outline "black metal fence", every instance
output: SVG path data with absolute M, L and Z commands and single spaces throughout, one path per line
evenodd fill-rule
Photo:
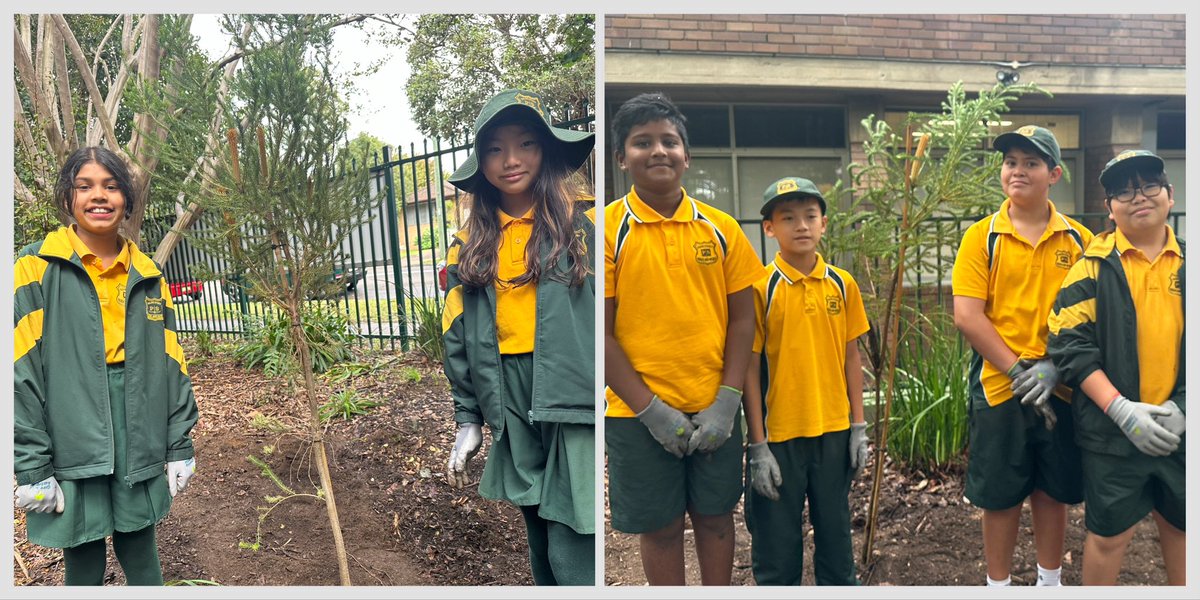
M 330 288 L 340 293 L 310 300 L 332 306 L 345 316 L 360 343 L 407 351 L 420 323 L 412 315 L 439 315 L 442 303 L 438 269 L 466 208 L 463 195 L 446 180 L 471 151 L 473 139 L 459 140 L 425 140 L 397 152 L 388 146 L 372 157 L 370 197 L 361 199 L 368 216 L 360 227 L 346 233 L 336 257 Z M 204 332 L 225 338 L 243 335 L 250 320 L 261 319 L 276 309 L 248 295 L 222 262 L 191 244 L 185 236 L 163 268 L 174 298 L 179 332 L 186 334 Z M 561 117 L 556 126 L 593 131 L 595 118 L 588 106 L 551 111 Z M 146 247 L 154 248 L 174 221 L 174 214 L 158 218 L 147 217 L 142 236 Z M 192 236 L 220 229 L 220 216 L 205 212 L 193 227 Z M 594 181 L 594 157 L 584 167 L 588 181 Z M 203 281 L 198 276 L 202 272 L 218 274 Z

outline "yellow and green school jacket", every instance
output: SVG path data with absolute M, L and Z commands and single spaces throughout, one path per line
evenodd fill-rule
M 107 380 L 105 330 L 98 293 L 64 227 L 20 251 L 14 267 L 14 470 L 18 484 L 36 483 L 53 475 L 63 481 L 111 474 L 130 485 L 161 474 L 166 462 L 188 459 L 195 455 L 189 433 L 199 417 L 186 364 L 177 336 L 174 309 L 166 281 L 157 265 L 133 244 L 128 243 L 129 265 L 125 305 L 124 351 L 126 394 L 128 444 L 128 473 L 114 473 L 114 452 Z
M 737 221 L 725 213 L 683 193 L 682 200 L 673 216 L 666 218 L 643 202 L 634 191 L 608 205 L 605 210 L 605 233 L 606 297 L 615 298 L 614 334 L 636 372 L 663 402 L 687 414 L 706 409 L 714 400 L 720 386 L 728 321 L 728 295 L 746 289 L 762 276 L 763 267 Z M 606 417 L 632 417 L 636 414 L 608 387 Z
M 570 286 L 553 274 L 569 272 L 569 258 L 564 254 L 553 269 L 545 269 L 535 291 L 532 402 L 529 421 L 586 424 L 595 423 L 594 329 L 595 321 L 594 274 L 590 268 L 582 285 Z M 477 288 L 463 284 L 459 276 L 459 254 L 470 233 L 464 229 L 456 233 L 447 254 L 448 288 L 442 323 L 445 354 L 444 370 L 450 383 L 457 423 L 489 423 L 495 441 L 503 436 L 503 374 L 500 364 L 501 349 L 497 331 L 497 291 L 495 285 Z M 586 245 L 586 265 L 592 265 L 594 254 L 594 208 L 581 210 L 591 203 L 584 201 L 577 206 L 574 225 L 576 237 Z
M 1058 290 L 1068 271 L 1082 255 L 1092 237 L 1091 232 L 1076 221 L 1058 212 L 1051 201 L 1049 223 L 1040 240 L 1032 244 L 1017 233 L 1007 212 L 1012 200 L 1006 199 L 996 213 L 971 225 L 963 235 L 952 272 L 953 294 L 985 300 L 985 314 L 1007 346 L 1022 359 L 1040 359 L 1045 357 L 1047 334 L 1046 319 Z M 1012 397 L 1011 381 L 1006 372 L 1010 365 L 993 365 L 974 351 L 969 371 L 970 391 L 973 397 L 985 397 L 990 406 L 996 406 Z M 1059 394 L 1067 394 L 1066 389 L 1060 388 Z
M 1094 238 L 1081 261 L 1073 266 L 1061 288 L 1048 319 L 1050 355 L 1066 384 L 1074 387 L 1072 406 L 1077 444 L 1093 452 L 1130 456 L 1138 452 L 1114 423 L 1078 385 L 1096 370 L 1102 370 L 1115 387 L 1131 401 L 1159 404 L 1172 399 L 1186 414 L 1184 324 L 1185 276 L 1184 243 L 1168 228 L 1169 244 L 1152 264 L 1118 232 L 1108 232 Z M 1176 452 L 1184 452 L 1185 446 L 1182 442 Z
M 850 425 L 850 410 L 845 369 L 847 344 L 869 331 L 869 325 L 858 284 L 849 273 L 826 263 L 818 253 L 814 270 L 806 275 L 788 264 L 779 253 L 766 268 L 766 276 L 755 284 L 756 332 L 753 351 L 761 354 L 764 366 L 762 379 L 763 415 L 767 442 L 781 442 L 800 437 L 815 437 L 831 432 L 847 430 Z

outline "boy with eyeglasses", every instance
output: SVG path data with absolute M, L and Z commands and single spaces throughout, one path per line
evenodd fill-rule
M 1049 352 L 1065 383 L 1074 387 L 1073 407 L 1077 441 L 1081 451 L 1087 534 L 1083 558 L 1084 585 L 1115 585 L 1126 549 L 1137 523 L 1148 514 L 1154 514 L 1169 585 L 1185 585 L 1185 478 L 1184 243 L 1165 222 L 1175 201 L 1161 158 L 1144 149 L 1123 152 L 1108 163 L 1099 178 L 1106 191 L 1105 205 L 1117 229 L 1097 236 L 1067 275 L 1049 318 Z
M 1060 586 L 1068 505 L 1082 501 L 1078 450 L 1073 440 L 1071 410 L 1063 400 L 1070 392 L 1055 387 L 1059 376 L 1046 354 L 1046 319 L 1061 284 L 1092 238 L 1091 231 L 1056 210 L 1048 191 L 1062 176 L 1060 148 L 1053 134 L 1045 128 L 1029 125 L 996 137 L 992 147 L 1003 154 L 1000 177 L 1006 198 L 996 213 L 972 225 L 963 235 L 953 268 L 954 322 L 975 351 L 969 370 L 969 452 L 965 494 L 972 504 L 983 509 L 982 524 L 988 586 L 1008 586 L 1024 500 L 1029 498 L 1037 558 L 1037 586 Z

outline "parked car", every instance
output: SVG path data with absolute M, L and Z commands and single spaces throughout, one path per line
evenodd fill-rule
M 365 276 L 365 269 L 357 267 L 351 267 L 343 268 L 339 266 L 334 268 L 333 272 L 327 280 L 333 290 L 338 290 L 337 295 L 354 292 L 358 284 Z M 222 279 L 222 290 L 229 296 L 236 299 L 241 292 L 242 288 L 241 278 L 236 276 Z M 321 293 L 317 290 L 310 290 L 310 299 L 333 297 L 333 294 Z M 337 287 L 332 287 L 335 283 L 340 285 Z
M 203 293 L 203 282 L 198 280 L 189 280 L 177 282 L 169 283 L 170 294 L 173 300 L 184 298 L 189 298 L 193 300 L 197 300 L 201 298 Z
M 448 283 L 448 270 L 445 260 L 437 261 L 436 269 L 438 284 L 439 288 L 443 293 L 447 291 Z

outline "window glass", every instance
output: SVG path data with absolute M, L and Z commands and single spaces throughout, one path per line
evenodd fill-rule
M 687 119 L 686 125 L 688 133 L 690 147 L 711 147 L 726 148 L 731 146 L 728 110 L 727 106 L 708 106 L 684 105 L 679 107 Z
M 743 148 L 751 147 L 768 148 L 846 148 L 846 119 L 843 109 L 835 107 L 734 106 L 734 115 L 737 146 Z

